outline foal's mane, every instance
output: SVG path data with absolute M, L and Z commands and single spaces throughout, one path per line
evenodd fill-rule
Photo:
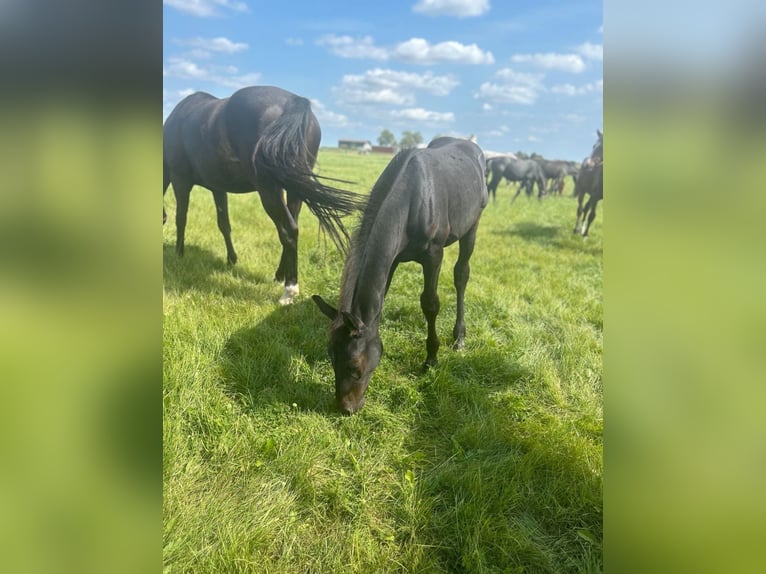
M 411 148 L 402 150 L 397 153 L 378 178 L 371 191 L 359 225 L 353 235 L 351 245 L 342 276 L 339 308 L 344 310 L 343 303 L 351 301 L 359 269 L 368 241 L 369 236 L 376 221 L 381 207 L 402 171 L 404 167 L 416 150 Z

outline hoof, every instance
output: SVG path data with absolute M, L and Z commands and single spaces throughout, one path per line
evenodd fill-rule
M 231 265 L 233 265 L 237 263 L 238 259 L 239 258 L 235 255 L 232 255 L 227 257 L 227 263 Z
M 285 285 L 283 295 L 280 297 L 279 302 L 280 305 L 285 305 L 292 304 L 295 300 L 299 294 L 299 288 L 297 284 L 294 285 L 286 286 Z
M 459 339 L 454 342 L 452 346 L 453 350 L 463 350 L 465 346 L 465 343 L 463 339 Z

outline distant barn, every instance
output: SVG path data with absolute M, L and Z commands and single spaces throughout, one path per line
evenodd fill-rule
M 344 139 L 338 141 L 338 148 L 343 149 L 355 150 L 361 153 L 369 153 L 373 148 L 371 142 L 368 140 L 354 140 Z

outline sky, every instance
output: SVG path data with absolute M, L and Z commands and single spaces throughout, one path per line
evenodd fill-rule
M 426 143 L 436 135 L 473 136 L 486 151 L 538 153 L 549 158 L 581 161 L 590 152 L 603 121 L 603 17 L 601 0 L 415 0 L 355 1 L 163 0 L 163 121 L 182 98 L 198 90 L 225 98 L 241 87 L 252 85 L 274 85 L 310 99 L 322 130 L 322 146 L 336 147 L 339 139 L 370 140 L 374 145 L 385 128 L 399 139 L 404 131 L 420 132 Z

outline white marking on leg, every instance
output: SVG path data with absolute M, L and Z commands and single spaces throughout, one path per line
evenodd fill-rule
M 299 294 L 299 288 L 298 283 L 294 285 L 285 286 L 284 289 L 283 295 L 280 297 L 279 302 L 280 305 L 285 305 L 293 303 L 295 299 Z

